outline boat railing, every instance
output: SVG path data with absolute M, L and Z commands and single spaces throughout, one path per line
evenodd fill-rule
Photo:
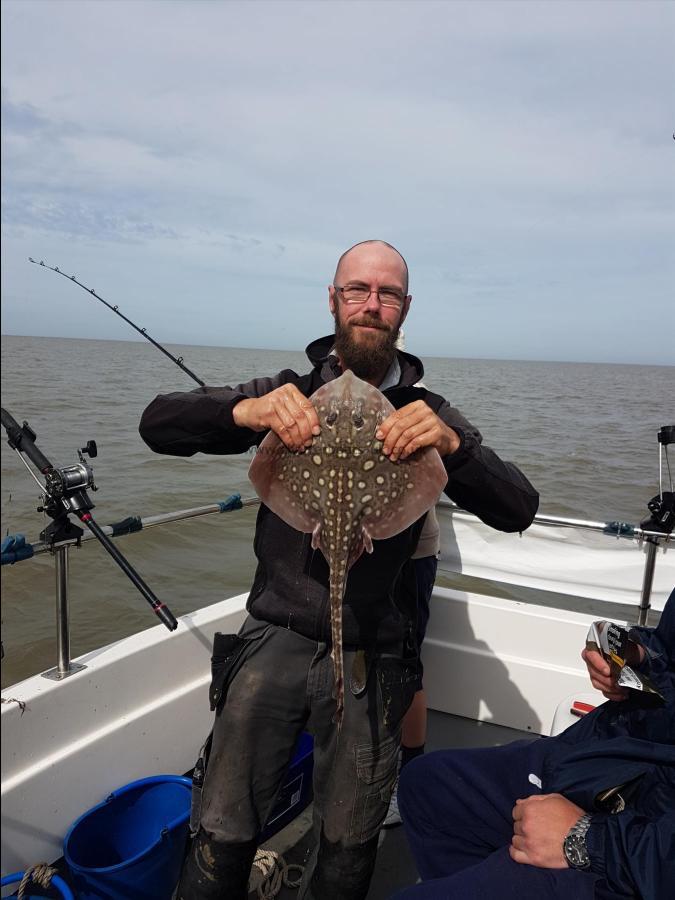
M 87 532 L 78 537 L 56 542 L 40 540 L 33 544 L 24 544 L 27 551 L 25 559 L 44 554 L 52 554 L 55 561 L 56 591 L 56 622 L 57 666 L 44 673 L 44 677 L 58 681 L 84 668 L 70 660 L 69 593 L 69 552 L 72 546 L 79 546 L 95 538 L 94 534 Z M 617 538 L 629 539 L 646 546 L 644 569 L 638 608 L 638 625 L 646 624 L 649 611 L 658 549 L 664 547 L 675 539 L 674 535 L 646 529 L 619 521 L 605 522 L 538 514 L 533 523 L 547 527 L 563 527 L 600 533 Z M 149 516 L 132 516 L 117 523 L 100 527 L 109 538 L 116 538 L 150 528 L 259 505 L 261 501 L 256 496 L 243 500 L 239 494 L 233 494 L 226 500 L 202 506 Z M 437 502 L 439 507 L 478 521 L 478 517 L 466 512 L 444 497 Z M 2 565 L 20 560 L 3 553 Z

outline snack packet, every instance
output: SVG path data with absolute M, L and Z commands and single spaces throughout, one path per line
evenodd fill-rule
M 611 672 L 616 681 L 618 686 L 642 693 L 648 698 L 661 706 L 665 700 L 646 675 L 636 673 L 632 667 L 627 664 L 627 658 L 632 655 L 630 650 L 636 646 L 629 639 L 629 629 L 624 626 L 607 621 L 601 620 L 592 623 L 587 636 L 586 643 L 587 649 L 601 653 L 610 666 Z

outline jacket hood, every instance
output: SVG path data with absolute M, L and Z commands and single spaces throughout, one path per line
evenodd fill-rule
M 343 373 L 336 357 L 329 357 L 330 352 L 334 345 L 335 335 L 331 334 L 311 342 L 306 349 L 307 356 L 312 364 L 322 375 L 323 379 L 328 380 L 327 373 L 331 372 L 334 379 Z M 401 376 L 398 387 L 411 386 L 422 380 L 424 373 L 423 365 L 420 359 L 409 353 L 397 349 L 397 356 L 401 370 Z

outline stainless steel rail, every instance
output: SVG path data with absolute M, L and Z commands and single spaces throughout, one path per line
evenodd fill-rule
M 536 514 L 533 523 L 546 526 L 567 527 L 604 533 L 610 537 L 634 539 L 639 541 L 653 539 L 660 543 L 667 543 L 675 541 L 675 534 L 667 534 L 642 529 L 629 523 L 613 522 L 606 522 L 577 519 L 540 514 Z M 463 510 L 455 504 L 445 498 L 441 498 L 436 505 L 454 510 L 464 516 L 476 519 L 476 516 Z
M 534 520 L 536 524 L 553 527 L 566 527 L 603 533 L 615 539 L 623 538 L 648 543 L 638 615 L 638 624 L 642 625 L 646 623 L 649 610 L 657 548 L 673 542 L 675 536 L 645 530 L 625 523 L 592 521 L 537 514 Z M 68 581 L 69 549 L 73 544 L 77 546 L 94 539 L 94 535 L 88 532 L 77 538 L 51 545 L 44 541 L 33 544 L 34 555 L 49 553 L 55 556 L 56 570 L 57 666 L 43 675 L 48 678 L 59 680 L 85 667 L 70 662 Z M 194 518 L 224 513 L 221 504 L 217 503 L 141 518 L 142 530 Z M 460 515 L 475 519 L 474 515 L 463 510 L 442 497 L 438 505 L 454 510 Z M 241 500 L 241 508 L 259 506 L 260 500 L 256 497 Z M 102 530 L 110 537 L 125 536 L 124 534 L 114 534 L 113 525 L 102 526 Z
M 604 533 L 614 538 L 634 539 L 639 541 L 652 539 L 659 543 L 667 543 L 675 541 L 675 536 L 641 529 L 637 526 L 625 525 L 627 530 L 624 534 L 611 529 L 616 523 L 576 519 L 537 514 L 534 519 L 534 523 L 546 526 L 567 527 Z M 140 518 L 143 530 L 192 518 L 197 518 L 208 515 L 221 514 L 222 510 L 219 504 L 210 504 L 203 506 Z M 34 555 L 54 552 L 58 548 L 73 545 L 79 545 L 95 539 L 93 534 L 87 532 L 78 538 L 52 544 L 42 541 L 32 544 Z M 476 516 L 463 510 L 451 501 L 440 498 L 438 505 L 456 511 L 465 516 L 477 519 Z M 258 506 L 260 502 L 259 498 L 253 497 L 241 500 L 242 508 Z M 108 536 L 119 537 L 126 535 L 113 535 L 113 526 L 108 525 L 101 528 Z
M 192 518 L 198 518 L 203 516 L 223 513 L 221 506 L 217 503 L 203 506 L 140 518 L 142 529 L 164 525 Z M 91 532 L 86 532 L 78 539 L 76 538 L 53 544 L 42 541 L 33 544 L 34 555 L 49 553 L 58 548 L 73 545 L 78 545 L 96 539 Z M 257 506 L 261 503 L 258 497 L 241 500 L 241 508 Z M 110 537 L 122 537 L 126 534 L 114 534 L 112 525 L 101 526 L 102 531 Z M 129 534 L 138 533 L 134 531 Z

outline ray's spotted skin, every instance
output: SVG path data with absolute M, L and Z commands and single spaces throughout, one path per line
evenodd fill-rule
M 318 414 L 321 430 L 310 447 L 300 452 L 291 452 L 274 433 L 270 432 L 262 443 L 249 471 L 249 477 L 262 501 L 289 525 L 312 536 L 312 547 L 320 549 L 328 562 L 330 571 L 329 593 L 331 616 L 332 657 L 335 676 L 336 722 L 340 727 L 344 706 L 344 683 L 342 645 L 342 607 L 348 572 L 364 551 L 373 553 L 373 541 L 395 536 L 423 515 L 435 502 L 448 478 L 437 450 L 427 447 L 404 459 L 393 461 L 382 453 L 382 442 L 374 438 L 380 424 L 395 410 L 380 391 L 348 372 L 324 385 L 310 398 Z

